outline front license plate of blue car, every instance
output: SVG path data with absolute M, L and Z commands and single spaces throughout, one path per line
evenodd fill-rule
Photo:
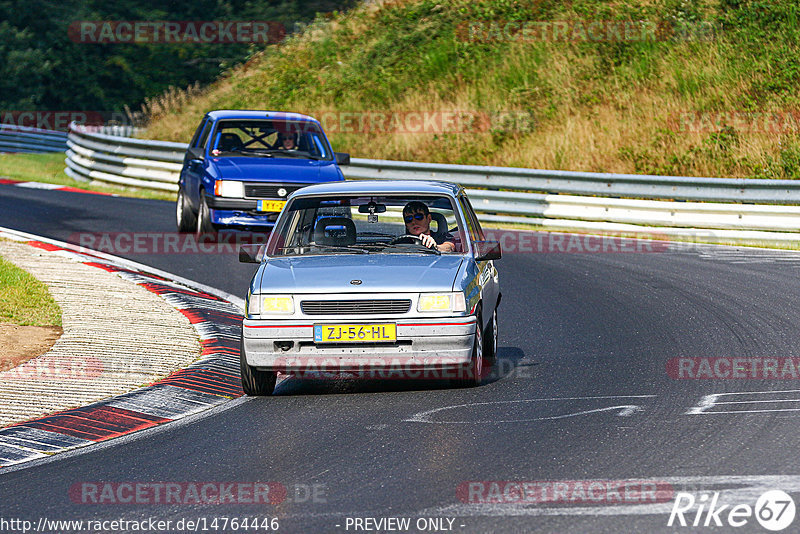
M 280 212 L 286 203 L 286 201 L 272 200 L 257 200 L 257 211 L 264 212 Z
M 386 342 L 396 341 L 396 324 L 392 323 L 383 323 L 379 324 L 314 324 L 314 342 L 319 343 Z

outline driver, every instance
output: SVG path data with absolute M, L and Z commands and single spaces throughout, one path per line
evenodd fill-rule
M 287 150 L 293 150 L 297 149 L 296 141 L 295 140 L 294 134 L 285 134 L 281 132 L 278 135 L 277 143 L 276 144 L 276 148 Z
M 420 201 L 411 201 L 403 208 L 403 216 L 405 223 L 407 233 L 419 237 L 423 245 L 429 248 L 435 248 L 441 252 L 453 252 L 455 249 L 454 236 L 448 232 L 446 228 L 437 228 L 437 232 L 432 234 L 430 229 L 430 225 L 432 218 L 427 205 Z

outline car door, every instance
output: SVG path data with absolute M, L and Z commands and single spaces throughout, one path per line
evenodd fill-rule
M 498 274 L 495 268 L 493 260 L 476 261 L 479 274 L 479 285 L 481 289 L 482 298 L 484 309 L 490 313 L 483 313 L 484 327 L 491 319 L 491 312 L 497 304 L 499 293 Z M 464 215 L 471 242 L 482 241 L 486 239 L 479 222 L 469 200 L 464 194 L 459 197 Z
M 180 185 L 183 189 L 192 206 L 196 210 L 199 205 L 199 191 L 204 167 L 205 149 L 205 145 L 214 122 L 211 118 L 205 117 L 198 129 L 186 153 L 180 179 Z

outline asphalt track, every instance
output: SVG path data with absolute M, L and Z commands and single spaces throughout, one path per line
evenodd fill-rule
M 281 532 L 355 532 L 353 518 L 410 517 L 413 525 L 418 518 L 453 518 L 452 532 L 765 532 L 752 516 L 743 528 L 666 527 L 672 501 L 650 507 L 628 502 L 488 504 L 467 503 L 459 491 L 467 481 L 651 481 L 681 491 L 714 493 L 750 504 L 767 489 L 783 489 L 798 501 L 800 478 L 797 453 L 800 435 L 800 387 L 796 380 L 675 380 L 667 374 L 667 361 L 681 357 L 798 357 L 800 255 L 718 247 L 650 253 L 539 253 L 506 255 L 499 264 L 504 299 L 501 306 L 499 364 L 481 388 L 458 390 L 436 380 L 383 380 L 283 381 L 273 397 L 241 400 L 185 422 L 17 470 L 0 472 L 0 519 L 48 520 L 189 519 L 223 517 L 279 517 Z M 76 232 L 173 232 L 172 203 L 0 186 L 0 225 L 65 241 Z M 70 487 L 85 482 L 277 482 L 287 488 L 288 497 L 279 504 L 84 504 L 70 499 Z M 233 254 L 119 254 L 238 295 L 244 294 L 254 266 L 238 264 Z

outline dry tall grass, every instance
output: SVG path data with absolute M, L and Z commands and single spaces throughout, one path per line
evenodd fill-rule
M 213 109 L 277 109 L 307 113 L 321 118 L 326 112 L 490 111 L 507 110 L 531 113 L 537 118 L 534 131 L 480 131 L 465 133 L 342 133 L 333 128 L 328 133 L 334 148 L 360 157 L 593 171 L 780 178 L 800 177 L 800 138 L 797 131 L 754 131 L 730 126 L 713 131 L 684 131 L 676 119 L 683 113 L 749 110 L 764 113 L 789 111 L 788 102 L 800 100 L 796 86 L 790 95 L 753 97 L 753 85 L 770 81 L 770 71 L 742 72 L 729 67 L 739 50 L 724 34 L 709 42 L 657 43 L 652 50 L 643 49 L 609 67 L 601 50 L 572 43 L 518 43 L 487 52 L 485 45 L 456 42 L 455 34 L 436 33 L 438 13 L 477 8 L 461 0 L 446 8 L 424 0 L 363 5 L 330 21 L 319 21 L 302 34 L 259 53 L 205 90 L 173 91 L 149 102 L 141 112 L 149 118 L 148 137 L 186 142 L 204 113 Z M 419 35 L 419 53 L 400 47 L 386 47 L 385 39 L 393 30 L 401 40 L 412 31 Z M 622 4 L 644 9 L 663 9 L 663 3 L 628 0 Z M 426 68 L 439 74 L 426 78 L 407 71 Z M 418 15 L 427 8 L 431 16 Z

